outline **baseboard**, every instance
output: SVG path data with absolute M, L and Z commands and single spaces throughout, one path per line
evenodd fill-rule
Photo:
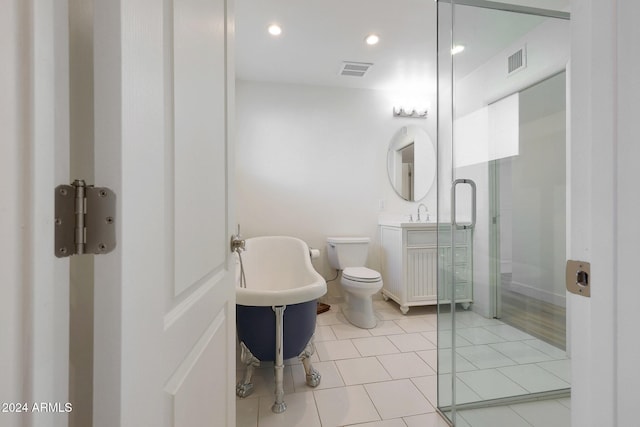
M 509 290 L 518 293 L 561 307 L 566 307 L 566 299 L 565 295 L 558 295 L 548 291 L 539 289 L 523 283 L 512 280 L 510 284 L 507 283 L 503 284 L 503 289 Z

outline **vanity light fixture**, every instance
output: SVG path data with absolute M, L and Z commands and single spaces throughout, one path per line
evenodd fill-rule
M 454 45 L 451 50 L 451 54 L 454 55 L 462 52 L 463 50 L 464 52 L 465 46 L 463 45 Z
M 281 27 L 277 24 L 271 24 L 268 28 L 268 32 L 273 36 L 279 36 L 282 32 L 282 31 Z
M 369 45 L 375 45 L 378 43 L 380 39 L 378 35 L 374 34 L 370 34 L 365 38 L 365 42 Z
M 414 118 L 427 119 L 427 108 L 418 109 L 420 108 L 407 108 L 401 107 L 395 106 L 397 107 L 393 107 L 393 116 L 396 117 L 410 118 Z

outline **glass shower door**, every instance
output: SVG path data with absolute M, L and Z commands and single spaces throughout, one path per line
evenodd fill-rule
M 438 409 L 457 425 L 484 425 L 494 417 L 511 426 L 527 425 L 527 417 L 536 417 L 536 411 L 548 412 L 557 405 L 559 416 L 568 416 L 567 400 L 570 390 L 570 360 L 564 335 L 565 307 L 564 275 L 566 223 L 566 72 L 570 39 L 568 14 L 480 0 L 438 1 L 438 287 Z M 523 406 L 534 400 L 537 406 Z

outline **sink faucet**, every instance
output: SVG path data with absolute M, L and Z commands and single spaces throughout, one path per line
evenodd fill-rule
M 427 206 L 422 203 L 421 202 L 418 206 L 417 213 L 417 222 L 420 222 L 421 220 L 420 211 L 421 207 L 424 207 L 425 209 L 426 217 L 425 221 L 429 221 L 429 212 Z

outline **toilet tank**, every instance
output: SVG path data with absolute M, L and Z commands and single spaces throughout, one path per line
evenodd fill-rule
M 338 270 L 343 270 L 348 267 L 361 267 L 365 266 L 367 258 L 370 239 L 367 237 L 327 237 L 327 254 L 331 267 Z

